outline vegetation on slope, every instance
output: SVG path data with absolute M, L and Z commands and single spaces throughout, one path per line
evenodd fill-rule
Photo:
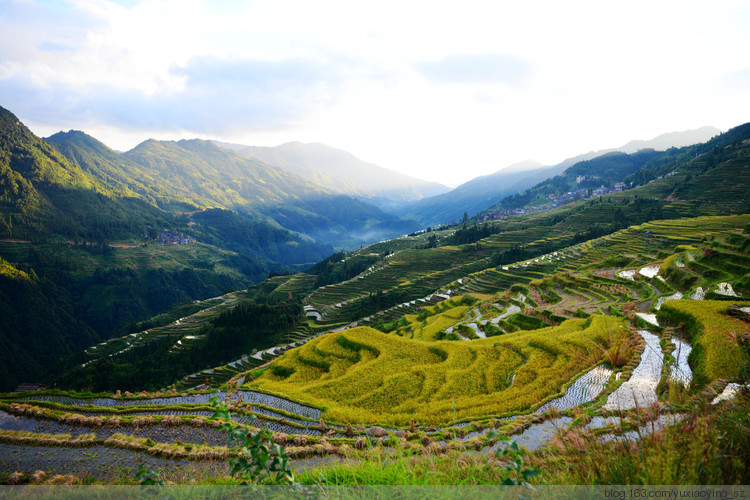
M 409 307 L 396 308 L 389 335 L 362 327 L 330 332 L 288 352 L 263 371 L 246 372 L 242 391 L 228 396 L 244 419 L 247 411 L 257 411 L 275 431 L 273 442 L 286 444 L 292 455 L 343 453 L 362 463 L 343 470 L 335 466 L 299 477 L 307 484 L 395 483 L 413 481 L 422 484 L 468 482 L 475 485 L 508 479 L 504 457 L 488 457 L 485 452 L 498 444 L 487 430 L 514 436 L 522 442 L 556 427 L 561 430 L 549 446 L 528 454 L 520 452 L 526 467 L 543 471 L 533 481 L 539 484 L 573 481 L 585 483 L 634 482 L 742 481 L 747 476 L 744 465 L 746 418 L 734 418 L 731 404 L 746 412 L 743 396 L 719 406 L 708 405 L 727 382 L 695 379 L 680 391 L 656 389 L 663 403 L 644 409 L 606 411 L 600 408 L 627 378 L 635 376 L 643 346 L 626 326 L 638 323 L 633 312 L 650 310 L 677 290 L 688 294 L 700 287 L 712 294 L 720 282 L 738 283 L 745 275 L 747 215 L 651 222 L 533 259 L 474 273 L 451 284 L 459 294 L 453 299 L 422 303 L 419 313 Z M 127 393 L 95 400 L 107 417 L 75 416 L 93 409 L 85 406 L 91 395 L 53 394 L 21 397 L 0 397 L 0 408 L 72 425 L 95 426 L 95 438 L 60 443 L 65 450 L 95 442 L 110 434 L 110 420 L 120 426 L 117 442 L 144 439 L 135 426 L 149 427 L 149 436 L 162 436 L 152 445 L 140 445 L 138 453 L 188 453 L 184 442 L 160 442 L 185 424 L 197 429 L 212 426 L 200 416 L 206 396 L 170 392 L 132 397 Z M 434 323 L 446 321 L 463 335 L 467 330 L 456 327 L 473 323 L 487 327 L 502 314 L 494 336 L 484 339 L 445 341 L 429 335 L 416 338 Z M 664 365 L 659 386 L 672 387 L 671 328 L 653 328 L 661 339 L 654 347 Z M 314 280 L 314 275 L 272 277 L 262 286 L 267 302 L 282 286 L 290 291 Z M 594 380 L 577 376 L 603 361 L 613 372 L 597 367 L 604 377 L 601 393 L 564 402 Z M 194 466 L 203 481 L 233 482 L 219 473 L 206 479 L 202 461 Z M 240 309 L 222 316 L 242 325 L 253 320 Z M 744 384 L 745 363 L 740 358 L 736 372 L 723 375 Z M 399 430 L 359 427 L 370 423 L 389 425 L 400 414 Z M 313 404 L 308 405 L 248 389 L 256 387 Z M 515 316 L 518 325 L 529 323 L 531 331 L 505 329 Z M 600 459 L 593 461 L 581 450 L 596 450 Z M 28 435 L 26 447 L 45 438 Z M 673 273 L 678 269 L 696 279 L 688 280 Z M 472 458 L 472 450 L 482 450 L 481 459 Z M 720 302 L 726 307 L 739 300 L 734 298 Z M 502 403 L 514 408 L 503 414 Z M 679 419 L 676 429 L 665 425 Z M 662 302 L 662 309 L 679 302 Z M 453 422 L 440 428 L 429 424 Z
M 696 383 L 706 383 L 719 379 L 731 379 L 739 373 L 741 368 L 750 364 L 747 351 L 743 350 L 742 343 L 748 341 L 742 337 L 748 328 L 746 322 L 728 315 L 727 308 L 732 302 L 707 300 L 699 301 L 678 300 L 665 302 L 659 312 L 659 317 L 680 325 L 690 334 L 693 345 L 689 361 L 695 369 Z
M 362 327 L 320 337 L 285 355 L 274 364 L 276 369 L 267 371 L 249 386 L 286 395 L 326 407 L 325 417 L 341 423 L 382 423 L 405 425 L 412 419 L 433 424 L 491 415 L 525 412 L 560 392 L 563 385 L 576 375 L 600 362 L 605 352 L 621 337 L 627 337 L 628 331 L 621 320 L 597 316 L 588 320 L 571 319 L 559 326 L 532 331 L 505 334 L 500 342 L 492 338 L 475 340 L 471 342 L 429 341 L 388 336 L 374 330 Z
M 177 314 L 136 328 L 137 312 L 127 322 L 134 333 L 96 346 L 68 362 L 64 383 L 89 388 L 151 388 L 250 351 L 297 340 L 292 349 L 281 348 L 240 368 L 233 362 L 233 382 L 279 395 L 243 390 L 228 397 L 252 399 L 253 408 L 236 399 L 239 426 L 248 414 L 260 413 L 278 430 L 273 441 L 290 444 L 294 453 L 323 455 L 379 446 L 424 456 L 464 453 L 497 445 L 487 428 L 515 436 L 538 430 L 557 416 L 570 432 L 559 438 L 559 444 L 529 458 L 536 468 L 551 465 L 540 481 L 572 480 L 584 482 L 746 481 L 747 420 L 726 407 L 709 405 L 728 383 L 747 383 L 746 315 L 729 318 L 723 311 L 741 311 L 746 302 L 730 296 L 720 302 L 665 301 L 680 294 L 690 298 L 700 291 L 715 301 L 732 286 L 743 296 L 748 288 L 748 215 L 684 219 L 685 215 L 747 213 L 746 135 L 732 131 L 737 140 L 675 164 L 674 174 L 630 191 L 476 227 L 452 228 L 380 243 L 350 255 L 335 256 L 305 274 L 273 276 L 246 294 L 227 295 L 190 316 Z M 139 301 L 118 302 L 119 296 L 142 296 L 153 282 L 164 299 L 194 294 L 219 274 L 239 281 L 244 272 L 229 252 L 213 262 L 187 249 L 112 248 L 104 244 L 43 246 L 4 241 L 0 275 L 14 295 L 3 298 L 9 328 L 20 329 L 13 299 L 21 298 L 20 311 L 74 302 L 86 306 L 88 325 L 70 315 L 73 340 L 98 326 L 125 321 L 107 312 L 137 310 Z M 186 424 L 200 429 L 206 422 L 200 395 L 170 392 L 168 403 L 163 393 L 135 398 L 128 394 L 96 399 L 65 393 L 0 397 L 0 409 L 24 415 L 23 425 L 38 425 L 25 417 L 38 416 L 51 426 L 96 427 L 98 434 L 111 432 L 109 425 L 129 428 L 117 441 L 139 443 L 138 454 L 157 449 L 138 435 L 141 426 L 169 439 L 158 448 L 186 450 L 171 431 Z M 613 410 L 620 424 L 612 424 L 606 400 L 634 374 L 640 359 L 656 353 L 661 369 L 653 396 L 661 400 L 647 410 Z M 680 385 L 670 374 L 677 359 L 672 347 L 681 327 L 693 332 L 692 382 Z M 603 373 L 602 391 L 590 397 L 561 402 L 596 365 Z M 674 324 L 650 328 L 636 313 L 656 312 Z M 212 378 L 211 367 L 183 380 L 217 385 L 227 378 Z M 616 461 L 604 467 L 579 453 L 592 448 Z M 674 412 L 681 414 L 681 427 L 663 432 L 656 430 Z M 100 436 L 60 442 L 64 448 L 105 442 Z M 652 329 L 651 354 L 631 327 Z M 475 461 L 441 476 L 450 482 L 474 469 Z M 204 275 L 184 271 L 186 259 L 193 259 L 195 267 L 211 262 Z M 423 479 L 418 457 L 402 470 Z M 646 434 L 649 424 L 654 438 L 628 442 L 627 433 Z M 398 431 L 359 427 L 370 423 L 400 425 Z M 284 350 L 285 354 L 267 368 L 249 371 Z M 47 318 L 42 314 L 28 323 L 38 332 Z M 50 324 L 67 317 L 65 311 L 51 311 Z M 62 289 L 53 285 L 66 281 L 87 285 Z M 490 469 L 482 480 L 500 480 Z M 335 469 L 321 476 L 337 482 Z M 79 415 L 102 410 L 108 417 Z M 747 414 L 744 398 L 734 403 Z M 180 414 L 151 416 L 156 410 Z M 105 412 L 99 405 L 119 406 Z M 717 327 L 728 334 L 717 338 Z

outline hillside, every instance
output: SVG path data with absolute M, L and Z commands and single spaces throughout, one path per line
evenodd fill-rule
M 507 196 L 523 191 L 536 183 L 540 177 L 544 179 L 552 175 L 557 171 L 557 167 L 544 167 L 535 161 L 529 161 L 510 166 L 493 174 L 476 178 L 455 188 L 449 192 L 423 199 L 412 203 L 399 209 L 397 213 L 403 217 L 416 219 L 426 226 L 430 226 L 460 220 L 465 211 L 471 216 L 495 204 Z
M 265 164 L 222 149 L 208 141 L 194 140 L 168 141 L 147 140 L 122 155 L 154 175 L 158 175 L 162 183 L 172 191 L 180 193 L 201 208 L 209 207 L 230 208 L 241 206 L 281 203 L 302 197 L 308 197 L 331 194 L 321 187 L 281 170 L 270 168 Z
M 349 253 L 339 252 L 301 273 L 274 275 L 244 291 L 219 294 L 143 321 L 131 321 L 125 333 L 69 355 L 55 368 L 56 391 L 0 395 L 0 411 L 8 423 L 0 438 L 16 452 L 0 474 L 44 468 L 78 477 L 86 472 L 79 457 L 97 461 L 95 481 L 121 482 L 106 465 L 115 461 L 133 478 L 136 463 L 144 463 L 168 480 L 228 482 L 226 436 L 220 432 L 209 400 L 217 389 L 231 407 L 234 428 L 255 430 L 261 417 L 273 443 L 284 445 L 292 467 L 305 468 L 308 461 L 344 454 L 358 462 L 299 474 L 306 484 L 386 481 L 387 473 L 438 482 L 500 483 L 509 477 L 501 462 L 487 462 L 486 453 L 505 450 L 504 436 L 528 450 L 513 456 L 541 471 L 532 481 L 553 484 L 567 481 L 601 483 L 659 482 L 742 483 L 748 478 L 742 457 L 748 448 L 747 398 L 740 389 L 750 374 L 750 353 L 746 339 L 750 270 L 749 124 L 731 130 L 699 149 L 674 150 L 660 167 L 666 174 L 639 187 L 483 224 L 468 223 L 372 244 Z M 170 280 L 181 282 L 197 271 L 179 271 L 185 256 L 205 263 L 216 247 L 181 245 L 161 248 L 161 261 L 155 261 L 155 249 L 48 248 L 46 275 L 74 264 L 76 273 L 87 274 L 107 258 L 113 270 L 82 296 L 100 318 L 119 310 L 118 299 L 145 287 L 149 302 L 174 291 Z M 574 173 L 609 173 L 608 161 L 620 167 L 617 175 L 632 176 L 661 157 L 657 151 L 642 151 L 634 155 L 620 153 L 575 166 Z M 4 276 L 17 282 L 40 279 L 14 263 L 38 249 L 4 241 Z M 34 452 L 35 445 L 57 445 L 55 462 Z M 591 448 L 612 465 L 604 471 L 587 457 Z M 211 267 L 215 272 L 240 257 L 228 253 Z M 146 283 L 125 269 L 153 269 Z M 207 210 L 192 217 L 225 215 L 232 212 Z M 666 467 L 644 467 L 642 456 Z M 351 477 L 375 466 L 366 479 Z M 717 466 L 705 467 L 706 456 Z
M 630 154 L 619 152 L 610 152 L 590 160 L 581 161 L 567 168 L 561 173 L 502 201 L 498 204 L 498 208 L 509 209 L 546 205 L 553 206 L 574 199 L 587 198 L 602 188 L 608 192 L 621 182 L 617 189 L 628 188 L 640 181 L 641 184 L 653 179 L 663 166 L 673 162 L 676 156 L 685 152 L 684 150 L 670 150 L 662 153 L 649 149 Z
M 125 154 L 127 158 L 137 163 L 158 177 L 172 189 L 200 207 L 219 207 L 233 210 L 242 215 L 267 221 L 290 231 L 309 236 L 318 243 L 348 249 L 380 239 L 407 233 L 415 229 L 416 224 L 386 213 L 374 206 L 340 194 L 312 183 L 283 169 L 271 167 L 261 162 L 218 147 L 207 141 L 195 140 L 174 142 L 148 140 Z
M 350 153 L 317 143 L 309 144 L 291 142 L 274 147 L 263 147 L 249 146 L 239 151 L 244 155 L 260 160 L 270 165 L 281 167 L 303 178 L 332 190 L 359 198 L 386 210 L 391 210 L 406 203 L 436 195 L 449 190 L 438 183 L 423 181 L 361 160 Z M 237 150 L 237 145 L 227 145 L 233 147 Z
M 410 232 L 416 227 L 374 207 L 325 190 L 289 173 L 220 149 L 206 141 L 147 142 L 123 156 L 91 137 L 77 130 L 53 135 L 48 142 L 36 137 L 9 111 L 2 109 L 0 139 L 0 255 L 9 271 L 2 276 L 4 292 L 0 298 L 5 332 L 0 340 L 6 347 L 1 357 L 6 370 L 1 387 L 9 390 L 22 380 L 48 380 L 55 368 L 55 360 L 123 331 L 130 325 L 180 305 L 257 283 L 271 272 L 305 268 L 333 253 L 335 247 L 351 248 L 370 241 Z M 166 247 L 162 242 L 179 240 L 188 244 Z
M 140 200 L 126 197 L 117 187 L 107 185 L 69 161 L 50 145 L 30 132 L 10 111 L 0 108 L 0 206 L 2 213 L 0 220 L 0 237 L 39 240 L 54 237 L 101 239 L 137 234 L 146 223 L 157 227 L 170 224 L 170 216 Z
M 202 241 L 238 252 L 273 267 L 310 265 L 330 254 L 334 248 L 281 228 L 277 223 L 262 216 L 244 217 L 230 210 L 215 208 L 205 211 L 199 209 L 233 203 L 226 195 L 229 190 L 221 181 L 230 182 L 233 177 L 251 179 L 252 185 L 246 186 L 242 194 L 253 199 L 263 196 L 281 199 L 273 187 L 274 181 L 262 165 L 256 170 L 250 171 L 244 160 L 235 158 L 241 163 L 233 170 L 229 167 L 222 176 L 218 171 L 227 165 L 224 156 L 192 155 L 185 147 L 190 142 L 160 144 L 155 142 L 141 144 L 135 151 L 142 164 L 112 150 L 98 140 L 80 131 L 69 131 L 56 134 L 46 139 L 72 163 L 102 182 L 127 196 L 136 197 L 169 212 L 182 211 L 192 213 L 190 233 Z M 159 153 L 170 159 L 163 161 L 172 167 L 155 168 L 142 158 L 156 158 Z M 297 193 L 317 192 L 315 186 L 304 185 L 296 186 Z M 196 162 L 202 162 L 203 167 L 190 173 L 187 169 Z M 211 178 L 219 180 L 210 193 L 202 187 L 212 183 Z M 245 206 L 250 202 L 241 195 L 238 202 Z M 184 168 L 180 175 L 169 175 L 169 168 L 175 173 Z M 280 186 L 291 188 L 288 183 L 279 182 Z M 215 152 L 210 144 L 206 144 L 209 152 Z
M 745 134 L 745 126 L 739 126 L 706 142 L 680 148 L 674 148 L 664 151 L 643 150 L 636 153 L 628 154 L 613 152 L 591 160 L 579 162 L 567 169 L 560 175 L 542 182 L 524 192 L 502 201 L 499 206 L 506 209 L 531 206 L 556 205 L 570 200 L 559 200 L 562 195 L 572 199 L 591 196 L 600 187 L 606 192 L 611 192 L 615 183 L 622 183 L 620 189 L 646 184 L 658 178 L 674 175 L 676 168 L 689 164 L 689 160 L 714 149 L 724 147 Z
M 0 395 L 0 410 L 9 416 L 0 437 L 16 450 L 2 475 L 35 467 L 106 483 L 132 481 L 139 463 L 167 480 L 181 483 L 195 480 L 232 483 L 227 462 L 232 456 L 209 401 L 218 386 L 231 408 L 232 428 L 256 430 L 260 417 L 272 442 L 281 445 L 303 484 L 354 484 L 419 478 L 432 484 L 496 484 L 508 478 L 508 470 L 489 456 L 506 448 L 506 436 L 527 450 L 511 455 L 541 472 L 533 477 L 533 484 L 555 484 L 569 480 L 595 484 L 653 482 L 743 483 L 747 478 L 743 457 L 748 445 L 747 396 L 736 388 L 747 380 L 750 352 L 741 340 L 747 327 L 746 301 L 750 217 L 743 215 L 650 222 L 538 257 L 465 275 L 437 294 L 389 308 L 359 325 L 322 324 L 311 320 L 293 331 L 285 304 L 256 310 L 257 289 L 212 300 L 219 313 L 202 312 L 90 348 L 77 360 L 91 369 L 76 373 L 75 381 L 100 383 L 92 373 L 123 374 L 134 380 L 158 376 L 168 367 L 195 354 L 217 351 L 217 334 L 237 335 L 242 324 L 260 313 L 277 319 L 272 329 L 287 337 L 283 344 L 198 373 L 158 391 L 134 394 L 126 390 L 96 394 L 53 391 Z M 309 459 L 325 461 L 343 453 L 353 461 L 344 465 L 326 464 L 306 473 Z M 270 278 L 263 289 L 286 288 L 301 275 Z M 166 356 L 159 369 L 146 363 L 131 371 L 128 366 L 159 352 Z M 56 445 L 54 461 L 34 452 L 36 445 Z M 118 463 L 118 477 L 105 465 L 86 472 L 91 463 Z M 666 465 L 657 469 L 643 464 L 643 456 Z M 400 262 L 403 248 L 386 260 Z M 244 331 L 262 333 L 257 323 Z M 610 465 L 605 470 L 594 462 L 604 460 Z M 366 443 L 378 441 L 375 452 Z M 152 348 L 159 338 L 161 351 Z
M 243 246 L 238 234 L 247 230 L 248 223 L 214 224 L 208 234 L 209 225 L 189 227 L 187 219 L 165 211 L 151 202 L 149 181 L 129 163 L 97 141 L 79 133 L 69 133 L 67 143 L 58 136 L 56 140 L 75 161 L 70 161 L 47 142 L 35 136 L 10 112 L 0 108 L 0 190 L 0 253 L 2 290 L 0 301 L 2 316 L 0 364 L 4 367 L 0 385 L 6 391 L 25 380 L 48 380 L 58 359 L 124 330 L 126 324 L 144 319 L 179 305 L 250 285 L 266 277 L 270 269 L 284 268 L 283 259 L 273 262 L 261 249 L 241 255 L 226 249 L 225 241 L 232 240 L 237 248 Z M 198 243 L 170 246 L 155 243 L 160 234 L 196 234 L 221 246 Z M 280 248 L 291 243 L 298 255 L 301 239 L 275 227 L 276 234 L 283 233 L 287 239 L 273 240 L 274 233 L 263 235 L 267 244 Z M 317 250 L 296 256 L 296 263 L 318 260 L 331 252 L 331 247 L 308 245 L 306 249 Z
M 80 131 L 71 130 L 67 132 L 59 132 L 44 139 L 65 157 L 68 161 L 102 182 L 126 195 L 144 197 L 150 204 L 182 202 L 186 202 L 185 198 L 175 199 L 169 197 L 170 193 L 166 192 L 159 178 L 151 175 L 136 163 L 131 161 L 121 154 L 114 151 L 96 139 Z
M 589 152 L 565 160 L 553 166 L 543 166 L 533 161 L 524 162 L 504 168 L 493 174 L 476 178 L 446 193 L 414 202 L 396 211 L 400 216 L 417 220 L 426 226 L 430 226 L 460 220 L 465 211 L 470 217 L 495 205 L 505 209 L 517 208 L 530 204 L 549 203 L 548 194 L 558 195 L 581 188 L 575 181 L 578 175 L 585 175 L 592 161 L 599 166 L 596 172 L 591 172 L 586 187 L 598 188 L 603 182 L 595 183 L 601 177 L 604 182 L 617 182 L 627 176 L 617 171 L 620 167 L 615 159 L 628 158 L 627 162 L 636 165 L 648 154 L 636 154 L 641 150 L 665 151 L 671 148 L 687 146 L 708 141 L 721 131 L 712 127 L 704 127 L 699 129 L 663 134 L 650 140 L 631 141 L 621 147 Z M 560 179 L 560 175 L 572 168 L 566 179 Z M 632 158 L 617 153 L 635 154 Z M 573 173 L 579 168 L 584 173 Z M 607 157 L 599 162 L 599 157 Z
M 464 290 L 471 293 L 487 294 L 499 287 L 529 284 L 556 266 L 566 265 L 558 254 L 551 269 L 539 263 L 541 271 L 528 273 L 525 268 L 509 268 L 516 262 L 532 261 L 564 251 L 569 255 L 581 253 L 577 248 L 589 241 L 624 230 L 630 226 L 664 218 L 679 219 L 701 215 L 741 214 L 750 211 L 750 197 L 744 195 L 750 182 L 746 160 L 750 127 L 743 126 L 731 130 L 719 138 L 724 147 L 696 157 L 692 155 L 674 167 L 675 174 L 652 182 L 639 188 L 611 194 L 597 199 L 571 203 L 552 210 L 540 211 L 483 224 L 449 228 L 378 243 L 349 254 L 336 254 L 303 273 L 270 279 L 262 285 L 267 300 L 286 299 L 304 299 L 306 317 L 319 319 L 321 327 L 336 328 L 353 322 L 391 331 L 404 314 L 418 314 L 424 306 L 432 306 L 446 298 L 436 294 L 439 290 Z M 654 240 L 641 238 L 637 229 L 627 233 L 633 244 L 641 244 L 650 256 L 670 249 L 669 237 L 648 251 Z M 303 338 L 312 331 L 302 322 L 296 330 L 295 338 Z M 740 279 L 732 284 L 744 293 L 747 283 Z M 593 245 L 609 245 L 606 238 Z M 613 263 L 621 261 L 616 255 L 610 255 Z M 689 219 L 680 226 L 691 227 Z M 90 376 L 80 375 L 82 381 Z

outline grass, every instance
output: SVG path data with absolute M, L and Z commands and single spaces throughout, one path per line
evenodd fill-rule
M 345 463 L 305 471 L 300 473 L 297 478 L 302 485 L 350 486 L 355 485 L 411 485 L 416 486 L 439 485 L 494 485 L 502 483 L 508 476 L 507 471 L 498 466 L 496 460 L 488 460 L 486 456 L 469 456 L 455 451 L 441 456 L 413 454 L 405 451 L 388 452 L 377 448 L 369 451 L 365 456 L 354 457 Z
M 658 318 L 683 326 L 689 333 L 693 342 L 690 363 L 694 368 L 696 382 L 700 384 L 708 383 L 718 379 L 734 379 L 739 373 L 740 368 L 750 362 L 747 353 L 742 350 L 740 342 L 748 329 L 747 323 L 726 314 L 727 307 L 733 302 L 705 300 L 703 301 L 680 300 L 665 302 L 658 314 Z
M 382 333 L 365 326 L 323 336 L 287 353 L 275 363 L 283 372 L 268 371 L 248 385 L 253 388 L 282 394 L 326 408 L 325 419 L 341 423 L 364 422 L 404 425 L 413 419 L 432 424 L 529 410 L 560 392 L 564 384 L 583 370 L 601 362 L 615 335 L 628 335 L 624 320 L 595 315 L 590 319 L 569 319 L 559 326 L 502 335 L 499 344 L 496 338 L 477 339 L 470 342 L 412 340 Z M 367 347 L 354 352 L 351 345 Z M 514 383 L 507 385 L 514 374 Z
M 750 221 L 750 216 L 705 218 L 647 223 L 547 255 L 500 267 L 477 269 L 488 262 L 486 248 L 504 249 L 514 236 L 537 245 L 560 236 L 541 227 L 523 227 L 542 215 L 506 224 L 516 236 L 500 233 L 476 246 L 418 250 L 405 240 L 392 243 L 396 253 L 362 277 L 314 291 L 305 301 L 342 318 L 362 294 L 399 287 L 425 298 L 449 282 L 455 298 L 418 301 L 385 310 L 373 324 L 389 325 L 388 334 L 363 326 L 325 334 L 283 354 L 269 369 L 246 378 L 244 386 L 324 408 L 324 421 L 336 431 L 335 423 L 353 425 L 347 437 L 308 435 L 303 442 L 300 415 L 273 407 L 255 404 L 259 413 L 270 409 L 275 416 L 264 417 L 269 426 L 290 423 L 278 436 L 296 458 L 331 452 L 344 453 L 358 442 L 371 442 L 369 451 L 348 454 L 345 463 L 299 473 L 303 484 L 357 485 L 372 484 L 496 484 L 508 477 L 500 462 L 486 454 L 469 455 L 465 450 L 491 444 L 483 434 L 462 443 L 440 443 L 494 425 L 510 435 L 543 421 L 549 414 L 528 413 L 565 392 L 575 378 L 603 362 L 622 375 L 593 402 L 563 413 L 575 421 L 551 446 L 525 456 L 529 465 L 544 471 L 537 483 L 620 484 L 655 483 L 748 483 L 748 405 L 741 399 L 712 408 L 695 402 L 706 399 L 694 390 L 718 378 L 740 379 L 749 357 L 739 349 L 747 324 L 724 313 L 728 306 L 740 300 L 667 302 L 659 316 L 691 331 L 694 347 L 691 363 L 698 386 L 660 391 L 662 401 L 686 415 L 676 428 L 653 432 L 647 428 L 606 443 L 599 436 L 616 431 L 620 435 L 638 429 L 639 418 L 630 416 L 617 428 L 588 431 L 580 426 L 593 416 L 601 416 L 601 401 L 634 370 L 641 349 L 634 345 L 630 330 L 632 315 L 638 305 L 646 311 L 664 288 L 686 293 L 698 286 L 713 290 L 718 279 L 738 283 L 749 262 L 747 239 L 737 231 Z M 154 416 L 136 416 L 146 405 L 112 409 L 104 417 L 78 415 L 95 409 L 61 395 L 60 401 L 14 407 L 14 415 L 64 421 L 84 433 L 110 425 L 117 428 L 119 446 L 144 455 L 203 459 L 221 451 L 182 443 L 147 443 L 127 434 L 136 426 L 157 430 L 170 424 L 209 425 L 204 405 L 150 405 Z M 468 332 L 468 324 L 498 317 L 513 303 L 522 311 L 505 317 L 491 339 L 437 340 L 448 326 Z M 301 296 L 310 292 L 314 277 L 303 274 L 271 278 L 278 297 Z M 619 269 L 636 269 L 660 261 L 668 286 L 657 280 L 617 278 Z M 409 427 L 416 420 L 407 442 L 393 434 L 381 442 L 367 437 L 366 425 Z M 200 312 L 176 325 L 148 330 L 153 336 L 196 326 L 214 311 Z M 16 436 L 4 438 L 55 442 L 55 446 L 76 446 L 72 436 Z M 293 334 L 295 341 L 334 328 L 311 323 Z M 95 349 L 91 357 L 98 357 L 127 347 L 121 339 Z M 208 484 L 234 484 L 228 477 L 211 475 L 192 478 Z M 22 400 L 9 394 L 0 400 L 0 410 Z M 471 424 L 432 432 L 427 428 L 459 422 Z M 155 413 L 168 408 L 181 416 L 172 419 Z M 605 316 L 596 311 L 617 311 L 621 317 Z M 498 417 L 520 414 L 514 421 L 501 421 Z M 90 439 L 78 438 L 79 446 L 89 445 Z M 149 341 L 145 333 L 131 342 Z M 249 369 L 243 366 L 226 375 Z
M 750 481 L 750 470 L 747 465 L 750 454 L 750 403 L 746 394 L 717 408 L 705 407 L 693 408 L 678 424 L 650 433 L 648 424 L 633 436 L 616 441 L 605 442 L 580 429 L 564 433 L 555 440 L 552 446 L 537 454 L 531 464 L 543 465 L 545 471 L 540 481 L 549 484 L 590 484 L 594 485 L 623 484 L 665 485 L 674 484 L 692 484 L 715 485 L 746 484 Z

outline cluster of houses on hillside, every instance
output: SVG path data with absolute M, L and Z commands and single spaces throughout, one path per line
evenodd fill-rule
M 560 195 L 548 194 L 549 203 L 525 208 L 505 209 L 496 209 L 490 210 L 481 214 L 478 222 L 484 222 L 492 220 L 499 220 L 514 215 L 519 215 L 539 211 L 553 209 L 576 200 L 596 198 L 610 193 L 624 191 L 627 187 L 624 182 L 619 182 L 610 187 L 606 187 L 603 185 L 596 189 L 584 188 L 564 193 Z
M 505 209 L 494 209 L 484 212 L 479 215 L 478 222 L 484 222 L 492 220 L 498 220 L 515 215 L 520 215 L 540 211 L 547 210 L 551 207 L 548 204 L 543 206 L 534 206 L 525 208 Z
M 197 242 L 194 236 L 186 235 L 181 232 L 175 232 L 169 231 L 165 229 L 157 237 L 157 241 L 163 244 L 187 244 Z
M 176 231 L 172 231 L 164 229 L 156 236 L 155 240 L 160 243 L 167 245 L 167 244 L 178 245 L 194 243 L 197 241 L 195 237 Z M 143 234 L 144 240 L 149 238 L 148 232 L 144 232 Z
M 591 199 L 611 193 L 616 192 L 620 192 L 626 189 L 626 184 L 623 182 L 617 182 L 612 188 L 602 185 L 598 188 L 594 189 L 588 188 L 583 188 L 573 191 L 564 193 L 560 195 L 551 194 L 547 196 L 551 201 L 553 205 L 548 208 L 554 208 L 573 201 L 581 199 Z

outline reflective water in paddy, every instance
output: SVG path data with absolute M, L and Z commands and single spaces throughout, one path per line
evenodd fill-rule
M 211 394 L 198 394 L 186 396 L 164 397 L 145 399 L 126 400 L 114 398 L 94 398 L 90 399 L 56 395 L 36 395 L 24 397 L 23 401 L 43 401 L 54 402 L 74 406 L 83 406 L 88 405 L 108 407 L 118 407 L 152 405 L 172 405 L 187 404 L 196 405 L 203 404 L 208 405 L 212 397 L 216 396 L 221 400 L 225 398 L 226 392 L 218 392 Z M 317 419 L 322 415 L 322 410 L 270 395 L 252 391 L 237 391 L 244 402 L 260 404 L 279 409 L 308 418 Z
M 638 330 L 638 334 L 642 336 L 646 342 L 646 346 L 642 355 L 640 363 L 633 372 L 630 378 L 609 396 L 604 408 L 609 410 L 618 409 L 630 409 L 637 405 L 641 407 L 649 406 L 658 400 L 655 391 L 657 385 L 661 377 L 661 371 L 663 363 L 663 356 L 659 342 L 659 337 L 645 330 Z
M 612 370 L 601 365 L 599 365 L 578 378 L 567 390 L 565 395 L 552 400 L 545 404 L 535 412 L 540 413 L 546 411 L 552 408 L 556 408 L 560 410 L 565 410 L 596 399 L 605 388 L 613 372 Z

